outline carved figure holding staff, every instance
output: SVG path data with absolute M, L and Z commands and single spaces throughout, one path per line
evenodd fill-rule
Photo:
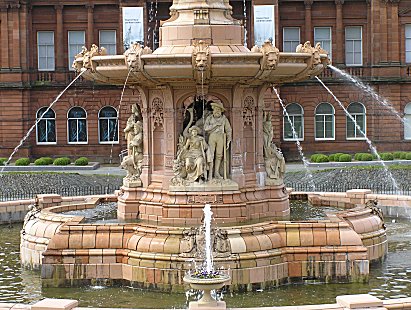
M 213 178 L 217 179 L 221 179 L 222 177 L 220 173 L 221 163 L 223 160 L 223 175 L 224 179 L 227 179 L 227 168 L 229 163 L 228 160 L 227 151 L 232 140 L 232 129 L 227 117 L 223 113 L 225 109 L 221 102 L 211 102 L 212 114 L 207 117 L 204 124 L 204 129 L 208 136 L 208 146 L 209 144 L 207 160 L 209 164 L 209 181 Z

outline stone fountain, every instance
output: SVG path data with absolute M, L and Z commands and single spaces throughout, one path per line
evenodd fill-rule
M 268 41 L 250 50 L 243 46 L 244 29 L 231 15 L 231 7 L 226 0 L 175 0 L 170 10 L 171 16 L 160 28 L 160 47 L 154 51 L 135 43 L 124 55 L 108 56 L 95 45 L 78 54 L 72 66 L 86 78 L 102 83 L 130 86 L 138 90 L 142 100 L 134 104 L 125 129 L 128 151 L 121 164 L 128 171 L 122 187 L 116 196 L 64 198 L 51 195 L 41 196 L 27 217 L 22 232 L 21 254 L 23 264 L 42 269 L 43 286 L 70 286 L 101 279 L 143 287 L 170 290 L 183 289 L 183 274 L 192 267 L 190 261 L 199 259 L 199 248 L 202 242 L 201 222 L 204 203 L 211 204 L 215 221 L 220 227 L 211 229 L 211 246 L 215 262 L 230 271 L 232 289 L 252 289 L 257 286 L 274 285 L 305 278 L 332 281 L 362 281 L 367 279 L 369 261 L 383 257 L 386 252 L 386 238 L 382 219 L 369 208 L 364 207 L 365 201 L 361 193 L 354 194 L 352 202 L 360 205 L 324 221 L 294 223 L 286 221 L 290 213 L 288 193 L 283 182 L 285 167 L 283 155 L 273 142 L 274 131 L 272 123 L 273 99 L 267 89 L 273 85 L 301 81 L 320 74 L 330 60 L 320 46 L 312 47 L 309 42 L 299 46 L 297 53 L 282 53 Z M 65 211 L 90 208 L 103 199 L 118 201 L 118 219 L 138 222 L 101 225 L 84 223 L 82 217 L 60 214 Z

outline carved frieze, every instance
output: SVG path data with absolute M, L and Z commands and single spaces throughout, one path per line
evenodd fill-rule
M 157 97 L 153 99 L 151 106 L 151 116 L 153 121 L 154 129 L 158 127 L 163 127 L 164 121 L 164 106 L 163 101 L 159 98 Z
M 254 126 L 254 119 L 255 109 L 255 105 L 253 97 L 249 96 L 248 96 L 244 99 L 243 110 L 243 121 L 244 127 L 249 126 L 255 127 Z

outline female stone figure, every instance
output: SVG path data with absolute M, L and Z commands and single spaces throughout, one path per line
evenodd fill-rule
M 185 159 L 186 181 L 191 182 L 195 182 L 199 180 L 202 176 L 207 180 L 206 158 L 206 154 L 208 147 L 207 143 L 203 137 L 198 135 L 200 129 L 196 126 L 192 126 L 189 130 L 190 135 L 187 139 L 182 151 L 177 158 L 177 160 Z

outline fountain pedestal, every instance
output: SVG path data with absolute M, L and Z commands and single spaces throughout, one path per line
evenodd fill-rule
M 218 301 L 214 299 L 211 295 L 211 291 L 217 289 L 221 289 L 224 285 L 228 285 L 231 278 L 226 275 L 222 275 L 216 278 L 207 278 L 205 279 L 192 277 L 191 275 L 186 275 L 183 279 L 183 281 L 189 284 L 194 289 L 203 291 L 203 295 L 201 299 L 195 302 L 189 302 L 189 310 L 200 309 L 219 309 L 223 310 L 226 309 L 226 303 L 223 301 Z

